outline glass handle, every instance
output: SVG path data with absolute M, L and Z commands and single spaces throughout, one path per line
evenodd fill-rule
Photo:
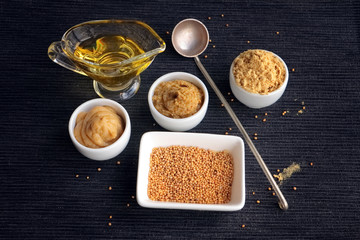
M 50 59 L 61 66 L 80 74 L 85 75 L 87 75 L 77 67 L 68 57 L 64 52 L 61 46 L 61 41 L 56 41 L 58 42 L 54 42 L 49 46 L 48 51 L 48 55 Z

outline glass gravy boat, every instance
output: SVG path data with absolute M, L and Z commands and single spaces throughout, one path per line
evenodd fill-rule
M 148 67 L 157 55 L 165 50 L 166 44 L 151 27 L 142 22 L 134 20 L 98 20 L 82 23 L 72 27 L 64 33 L 62 40 L 51 44 L 48 49 L 48 56 L 56 63 L 64 67 L 80 74 L 88 76 L 93 79 L 94 90 L 100 97 L 112 99 L 120 101 L 128 99 L 135 95 L 140 86 L 140 73 Z

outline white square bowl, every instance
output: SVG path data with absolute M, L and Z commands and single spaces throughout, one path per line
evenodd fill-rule
M 235 136 L 198 133 L 170 132 L 146 132 L 142 137 L 140 142 L 137 181 L 136 198 L 139 205 L 143 207 L 152 208 L 178 209 L 189 210 L 227 211 L 236 211 L 242 209 L 245 203 L 245 184 L 244 141 L 239 137 Z M 191 146 L 218 151 L 226 150 L 230 152 L 233 157 L 234 175 L 231 193 L 231 199 L 229 203 L 223 204 L 206 204 L 186 203 L 172 202 L 154 201 L 149 198 L 147 193 L 148 187 L 148 179 L 150 167 L 150 155 L 154 147 L 167 147 L 172 145 Z

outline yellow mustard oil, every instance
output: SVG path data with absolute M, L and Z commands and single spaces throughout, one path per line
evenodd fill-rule
M 137 58 L 135 57 L 146 52 L 136 43 L 131 39 L 118 35 L 107 35 L 96 38 L 92 38 L 82 42 L 77 46 L 74 52 L 75 62 L 83 70 L 85 74 L 104 85 L 104 87 L 111 89 L 121 89 L 126 87 L 131 84 L 131 80 L 138 75 L 145 69 L 146 69 L 153 59 L 153 57 L 145 57 Z

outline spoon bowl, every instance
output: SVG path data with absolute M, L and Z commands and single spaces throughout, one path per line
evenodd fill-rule
M 208 45 L 209 41 L 209 34 L 207 29 L 203 23 L 198 20 L 190 18 L 191 19 L 185 19 L 178 23 L 175 27 L 172 34 L 172 43 L 176 51 L 182 56 L 190 58 L 195 57 L 199 55 L 204 52 Z

